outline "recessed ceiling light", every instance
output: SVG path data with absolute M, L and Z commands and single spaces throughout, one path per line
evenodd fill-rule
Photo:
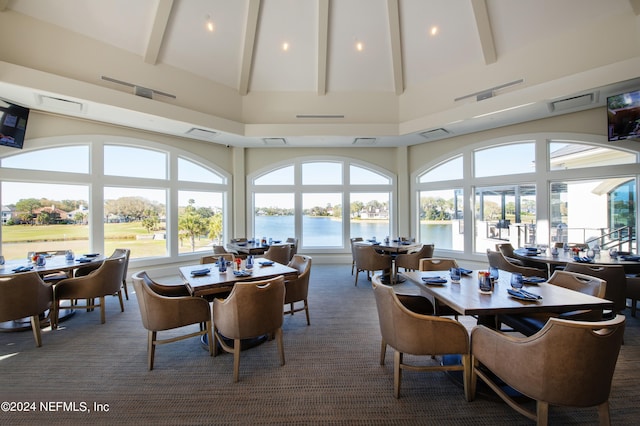
M 363 43 L 361 42 L 356 42 L 356 45 L 355 46 L 357 51 L 363 51 L 364 47 Z
M 284 42 L 282 45 L 282 50 L 284 51 L 288 51 L 289 49 L 289 44 L 288 42 Z
M 429 32 L 430 32 L 430 35 L 433 36 L 437 35 L 439 32 L 439 27 L 437 26 L 432 26 Z
M 209 32 L 213 32 L 215 30 L 215 26 L 213 21 L 212 20 L 210 15 L 206 15 L 206 28 Z

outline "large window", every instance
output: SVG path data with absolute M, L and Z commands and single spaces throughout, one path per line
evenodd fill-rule
M 393 214 L 393 203 L 395 191 L 395 179 L 389 173 L 371 166 L 340 158 L 298 159 L 292 164 L 281 165 L 255 174 L 249 177 L 251 199 L 252 236 L 283 240 L 289 237 L 299 237 L 301 249 L 343 251 L 349 248 L 349 237 L 354 236 L 385 238 L 394 235 L 395 221 Z
M 509 242 L 516 247 L 533 244 L 544 245 L 565 241 L 579 243 L 596 241 L 605 246 L 618 244 L 626 250 L 636 251 L 635 230 L 638 226 L 637 209 L 638 152 L 609 144 L 598 138 L 553 139 L 540 135 L 523 141 L 518 139 L 489 141 L 466 147 L 452 156 L 440 159 L 415 173 L 412 180 L 416 205 L 415 225 L 421 242 L 432 242 L 439 249 L 482 254 L 488 249 L 494 249 L 497 243 Z M 474 194 L 471 198 L 463 194 Z
M 28 251 L 73 250 L 79 253 L 92 251 L 109 254 L 117 247 L 131 248 L 131 259 L 163 258 L 209 251 L 212 244 L 220 244 L 225 238 L 226 197 L 229 190 L 228 175 L 177 149 L 153 143 L 125 138 L 93 136 L 81 142 L 52 139 L 32 141 L 30 150 L 10 152 L 0 159 L 0 169 L 2 213 L 2 254 L 8 259 L 21 259 Z

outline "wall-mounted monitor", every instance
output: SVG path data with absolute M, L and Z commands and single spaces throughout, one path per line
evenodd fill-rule
M 607 104 L 608 128 L 608 141 L 614 141 L 628 139 L 640 139 L 640 90 L 607 97 Z
M 21 149 L 23 146 L 29 114 L 29 109 L 0 100 L 0 145 Z

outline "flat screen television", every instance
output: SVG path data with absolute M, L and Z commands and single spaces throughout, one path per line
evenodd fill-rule
M 21 149 L 23 146 L 30 109 L 0 100 L 0 145 Z
M 607 97 L 607 104 L 608 128 L 608 141 L 614 141 L 628 139 L 640 139 L 640 90 Z

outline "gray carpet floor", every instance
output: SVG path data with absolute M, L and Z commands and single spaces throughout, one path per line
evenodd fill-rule
M 532 423 L 489 395 L 479 395 L 474 402 L 465 402 L 462 388 L 445 373 L 404 372 L 400 400 L 393 397 L 392 351 L 388 349 L 386 366 L 380 366 L 378 361 L 380 338 L 376 309 L 370 283 L 362 272 L 356 288 L 349 265 L 314 265 L 311 274 L 310 294 L 311 326 L 307 326 L 303 313 L 286 317 L 283 326 L 286 364 L 280 367 L 275 342 L 271 341 L 241 353 L 240 382 L 233 383 L 231 354 L 210 357 L 196 338 L 161 346 L 156 350 L 155 370 L 147 371 L 146 331 L 142 326 L 135 296 L 132 291 L 122 314 L 116 298 L 107 298 L 107 322 L 101 326 L 98 312 L 79 311 L 56 331 L 44 330 L 42 347 L 36 349 L 31 332 L 0 333 L 0 401 L 12 402 L 9 412 L 2 404 L 0 425 L 61 424 L 155 424 L 168 425 L 231 424 L 482 425 L 523 425 Z M 627 311 L 627 328 L 614 379 L 610 401 L 612 424 L 617 425 L 635 424 L 640 416 L 640 368 L 640 319 L 632 318 Z M 598 424 L 596 408 L 551 407 L 550 424 L 577 425 Z M 412 285 L 405 283 L 398 288 L 407 292 L 416 292 Z M 462 318 L 469 328 L 474 326 L 473 318 Z M 423 357 L 414 361 L 427 363 L 436 361 Z

